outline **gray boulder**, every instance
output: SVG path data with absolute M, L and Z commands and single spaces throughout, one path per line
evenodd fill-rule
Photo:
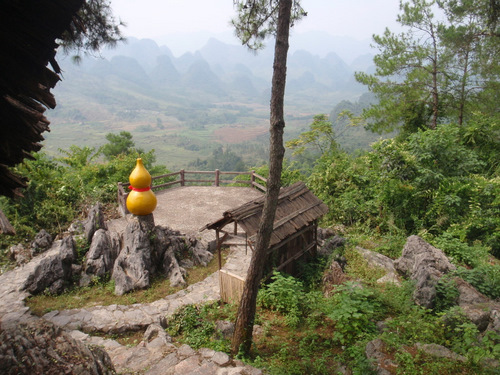
M 103 277 L 107 272 L 112 272 L 116 258 L 117 258 L 121 248 L 121 239 L 119 234 L 115 232 L 109 232 L 102 229 L 98 229 L 93 236 L 91 245 L 86 255 L 85 269 L 84 273 L 92 277 L 92 276 Z
M 188 237 L 186 241 L 193 259 L 194 264 L 206 267 L 213 258 L 213 254 L 207 250 L 207 246 L 204 245 L 202 241 L 198 241 L 195 237 Z
M 34 256 L 47 250 L 51 247 L 53 240 L 51 235 L 43 229 L 36 235 L 36 236 L 34 240 L 31 244 L 31 255 Z
M 112 274 L 112 277 L 115 281 L 115 294 L 122 295 L 132 290 L 147 288 L 150 284 L 151 262 L 151 255 L 150 234 L 142 230 L 140 225 L 137 221 L 133 221 L 127 225 L 124 234 L 123 247 L 115 262 Z
M 31 253 L 29 249 L 27 249 L 20 243 L 18 244 L 10 247 L 9 250 L 9 254 L 11 259 L 15 261 L 18 265 L 24 264 L 30 261 L 31 257 Z
M 102 204 L 98 203 L 90 209 L 87 219 L 83 222 L 84 234 L 86 239 L 88 243 L 92 243 L 92 238 L 95 232 L 99 229 L 106 229 L 106 226 L 104 218 L 104 214 L 102 210 Z
M 346 239 L 342 237 L 336 235 L 332 237 L 325 238 L 323 244 L 318 250 L 318 255 L 327 258 L 335 251 L 335 249 L 343 247 L 345 245 Z
M 428 308 L 433 308 L 435 303 L 436 290 L 436 286 L 440 278 L 445 274 L 457 268 L 449 260 L 442 251 L 434 247 L 416 235 L 408 237 L 400 258 L 394 261 L 395 268 L 405 276 L 416 281 L 415 290 L 413 296 L 414 301 L 421 306 Z
M 169 278 L 170 285 L 174 287 L 187 285 L 184 278 L 186 271 L 180 266 L 175 254 L 180 254 L 185 249 L 186 245 L 183 237 L 181 237 L 179 232 L 172 231 L 168 228 L 158 226 L 154 228 L 153 242 L 153 251 L 152 255 L 155 268 L 155 272 L 162 274 Z
M 63 374 L 96 375 L 115 374 L 114 367 L 108 354 L 102 349 L 96 346 L 89 347 L 71 337 L 66 331 L 43 319 L 36 319 L 4 329 L 0 332 L 0 366 L 2 374 Z
M 363 257 L 367 262 L 370 267 L 376 267 L 384 270 L 386 273 L 384 276 L 377 280 L 378 283 L 393 282 L 391 283 L 400 284 L 395 267 L 394 266 L 394 261 L 388 257 L 382 254 L 371 251 L 357 246 L 356 249 Z
M 72 276 L 72 264 L 76 258 L 76 252 L 73 238 L 70 236 L 54 243 L 51 249 L 43 254 L 39 262 L 36 263 L 23 285 L 22 289 L 27 291 L 32 294 L 42 293 L 46 290 L 51 293 L 56 294 L 61 293 L 66 285 L 71 282 Z
M 424 352 L 429 355 L 439 358 L 444 358 L 455 361 L 466 362 L 466 358 L 460 355 L 441 345 L 435 344 L 428 344 L 416 343 L 417 349 Z

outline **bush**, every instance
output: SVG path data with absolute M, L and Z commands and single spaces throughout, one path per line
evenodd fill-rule
M 344 345 L 349 344 L 366 336 L 375 332 L 376 328 L 374 320 L 380 312 L 382 306 L 375 297 L 375 295 L 371 290 L 361 287 L 355 283 L 351 282 L 347 282 L 337 288 L 336 292 L 325 306 L 326 310 L 324 311 L 327 316 L 335 322 L 335 330 L 333 338 Z
M 486 247 L 479 244 L 475 244 L 471 246 L 463 242 L 451 231 L 447 231 L 442 234 L 433 241 L 434 246 L 444 251 L 447 256 L 457 263 L 464 264 L 470 266 L 475 267 L 485 262 L 489 253 L 489 248 Z
M 496 299 L 500 298 L 500 265 L 483 264 L 473 269 L 467 269 L 460 266 L 453 274 L 460 277 L 469 283 L 482 293 L 492 299 Z
M 178 309 L 172 317 L 168 318 L 167 326 L 166 330 L 169 335 L 180 337 L 181 341 L 189 345 L 194 349 L 198 349 L 202 347 L 210 348 L 219 351 L 230 352 L 230 345 L 228 340 L 217 340 L 214 338 L 215 328 L 215 323 L 209 318 L 212 314 L 212 310 L 217 309 L 219 304 L 208 304 L 199 306 L 195 305 L 186 305 Z
M 286 324 L 292 327 L 296 327 L 300 322 L 301 318 L 311 310 L 318 302 L 319 295 L 313 292 L 306 293 L 302 282 L 291 276 L 285 276 L 278 272 L 274 272 L 271 278 L 273 281 L 259 290 L 258 299 L 258 304 L 263 307 L 269 309 L 282 313 L 285 317 Z

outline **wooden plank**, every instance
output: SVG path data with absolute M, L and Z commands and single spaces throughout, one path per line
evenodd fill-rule
M 213 175 L 217 172 L 213 171 L 184 171 L 185 174 L 213 174 Z
M 225 270 L 219 270 L 219 280 L 221 300 L 226 303 L 232 303 L 230 302 L 238 303 L 243 293 L 244 284 L 245 282 L 243 278 L 237 275 L 231 273 Z
M 221 269 L 220 272 L 221 272 L 228 275 L 232 277 L 240 280 L 244 282 L 245 280 L 245 278 L 236 274 L 233 273 L 227 270 L 225 270 Z
M 162 178 L 171 177 L 176 175 L 180 175 L 181 171 L 177 171 L 179 172 L 175 172 L 171 173 L 158 176 L 152 177 L 152 180 L 160 179 Z
M 177 181 L 174 181 L 158 185 L 152 187 L 153 191 L 155 189 L 159 189 L 165 187 L 166 187 L 177 184 L 181 184 L 181 181 L 179 180 L 175 180 Z
M 264 188 L 264 186 L 259 184 L 260 183 L 253 182 L 252 185 L 253 186 L 257 188 L 258 188 L 264 192 L 267 190 L 265 186 Z
M 302 256 L 307 252 L 314 248 L 315 244 L 316 243 L 311 243 L 304 249 L 300 252 L 296 254 L 288 259 L 283 263 L 276 268 L 277 271 L 281 270 L 283 268 L 291 262 L 301 257 Z
M 252 175 L 261 180 L 262 180 L 262 181 L 267 183 L 267 179 L 255 173 Z
M 212 183 L 212 184 L 216 182 L 213 180 L 190 180 L 186 179 L 185 182 L 186 183 L 191 183 L 195 182 L 200 183 L 198 182 L 207 183 Z
M 225 171 L 227 172 L 220 171 L 221 176 L 222 174 L 227 175 L 249 175 L 252 173 L 248 172 L 229 172 Z

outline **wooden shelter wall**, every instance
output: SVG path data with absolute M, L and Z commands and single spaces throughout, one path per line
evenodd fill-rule
M 292 240 L 283 246 L 275 250 L 269 255 L 269 259 L 266 264 L 265 275 L 270 273 L 288 260 L 292 258 L 309 246 L 314 243 L 315 239 L 314 230 L 313 226 L 310 230 L 304 232 L 303 234 Z M 289 263 L 282 269 L 280 270 L 294 276 L 298 274 L 299 269 L 297 267 L 298 260 L 306 261 L 310 259 L 315 255 L 311 252 L 307 252 L 296 260 Z

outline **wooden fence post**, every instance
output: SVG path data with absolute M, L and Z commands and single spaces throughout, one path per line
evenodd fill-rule
M 215 171 L 215 186 L 219 186 L 220 180 L 220 171 L 221 170 L 217 169 Z
M 182 168 L 182 170 L 180 170 L 180 182 L 181 186 L 185 186 L 185 172 Z
M 252 170 L 251 173 L 251 187 L 254 187 L 255 179 L 255 170 Z

